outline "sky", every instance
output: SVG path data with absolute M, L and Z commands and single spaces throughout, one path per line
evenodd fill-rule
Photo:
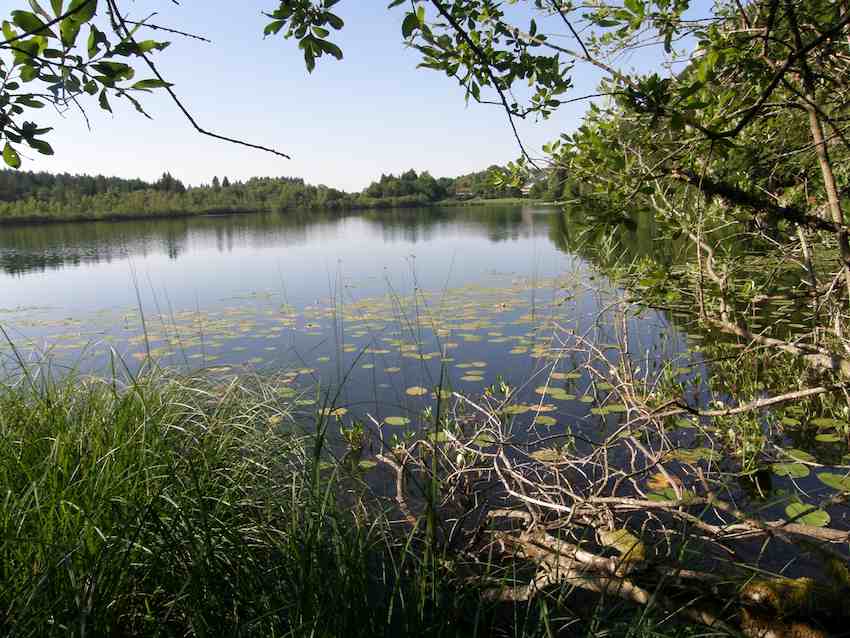
M 124 0 L 135 17 L 159 12 L 153 22 L 206 36 L 212 43 L 153 33 L 146 37 L 171 40 L 173 45 L 157 56 L 159 67 L 200 125 L 218 133 L 275 148 L 292 156 L 291 160 L 207 138 L 196 133 L 165 93 L 143 94 L 145 107 L 154 119 L 146 120 L 125 101 L 113 102 L 114 116 L 101 111 L 93 101 L 87 104 L 91 131 L 79 112 L 44 113 L 48 124 L 56 127 L 48 138 L 57 154 L 47 157 L 25 152 L 23 169 L 136 177 L 153 180 L 166 171 L 188 184 L 209 183 L 214 176 L 244 179 L 254 176 L 290 176 L 351 191 L 359 191 L 383 173 L 399 173 L 410 168 L 440 177 L 459 175 L 516 159 L 521 154 L 501 108 L 465 102 L 462 89 L 441 73 L 417 68 L 418 54 L 404 46 L 400 26 L 404 13 L 403 7 L 387 10 L 388 0 L 344 0 L 333 8 L 347 24 L 332 40 L 344 49 L 344 61 L 323 57 L 312 74 L 307 72 L 297 43 L 279 36 L 263 39 L 264 10 L 273 10 L 276 0 L 183 0 L 179 6 L 171 0 Z M 520 122 L 520 134 L 532 155 L 541 155 L 540 146 L 578 125 L 587 103 L 565 106 L 546 122 Z M 574 73 L 575 95 L 593 92 L 600 76 L 586 67 Z M 3 15 L 26 4 L 23 0 L 0 0 Z M 151 76 L 139 64 L 136 80 Z

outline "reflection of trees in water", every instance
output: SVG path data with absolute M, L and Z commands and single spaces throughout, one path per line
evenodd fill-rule
M 549 237 L 558 249 L 566 253 L 578 255 L 599 269 L 604 271 L 619 264 L 630 263 L 638 259 L 650 258 L 664 265 L 670 265 L 679 247 L 676 242 L 658 237 L 655 221 L 651 214 L 632 211 L 617 224 L 607 225 L 587 223 L 582 209 L 575 207 L 568 207 L 558 214 L 554 214 L 549 217 Z
M 311 241 L 319 242 L 337 237 L 346 220 L 357 219 L 370 226 L 386 241 L 420 242 L 447 235 L 484 237 L 493 242 L 511 241 L 519 238 L 545 234 L 548 229 L 545 219 L 519 206 L 472 206 L 456 208 L 387 209 L 362 213 L 327 211 L 302 211 L 110 222 L 67 223 L 6 227 L 0 235 L 0 271 L 16 274 L 62 268 L 158 254 L 177 259 L 193 246 L 203 245 L 213 247 L 219 252 L 231 252 L 240 245 L 256 248 L 300 245 Z

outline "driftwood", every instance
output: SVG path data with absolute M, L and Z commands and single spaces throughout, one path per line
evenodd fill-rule
M 423 480 L 406 480 L 407 475 L 428 478 L 437 467 L 441 501 L 428 510 L 444 519 L 438 528 L 453 530 L 442 539 L 472 562 L 466 582 L 478 584 L 487 600 L 509 603 L 529 601 L 553 588 L 579 589 L 641 605 L 654 605 L 666 613 L 725 633 L 764 638 L 819 638 L 827 635 L 820 625 L 850 618 L 842 602 L 850 592 L 847 557 L 850 530 L 806 525 L 795 519 L 764 518 L 740 507 L 733 495 L 724 496 L 713 461 L 687 463 L 670 459 L 679 446 L 663 429 L 663 417 L 683 408 L 661 411 L 640 401 L 626 370 L 611 368 L 606 375 L 629 408 L 621 425 L 600 440 L 573 438 L 571 445 L 549 448 L 545 446 L 568 438 L 569 432 L 531 440 L 514 432 L 503 411 L 510 399 L 486 398 L 479 403 L 457 393 L 439 443 L 420 441 L 409 446 L 383 450 L 377 458 L 395 474 L 395 502 L 407 527 L 424 530 L 418 523 L 426 513 L 411 506 L 424 500 L 414 492 Z M 794 578 L 770 571 L 745 553 L 754 542 L 766 550 L 775 546 L 821 565 L 822 579 Z M 519 560 L 533 567 L 533 574 L 525 584 L 510 586 L 488 580 L 486 565 L 495 545 L 502 560 Z M 703 559 L 684 566 L 675 557 L 683 543 L 698 548 Z M 668 488 L 669 497 L 648 494 L 648 490 Z M 593 350 L 593 346 L 576 336 L 573 341 Z M 765 402 L 754 402 L 748 409 L 763 409 Z M 631 434 L 638 426 L 644 434 L 640 439 Z M 830 502 L 843 502 L 845 495 L 836 494 Z

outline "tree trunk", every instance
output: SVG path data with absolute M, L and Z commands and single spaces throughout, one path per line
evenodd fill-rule
M 832 220 L 838 226 L 837 237 L 843 265 L 848 296 L 850 301 L 850 243 L 847 230 L 844 224 L 844 217 L 839 194 L 826 143 L 824 137 L 822 124 L 814 104 L 813 95 L 807 91 L 805 107 L 808 113 L 811 132 L 822 174 Z

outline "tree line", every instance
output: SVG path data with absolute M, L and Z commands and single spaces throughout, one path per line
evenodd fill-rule
M 188 186 L 167 172 L 154 182 L 138 179 L 11 170 L 0 171 L 0 221 L 14 221 L 89 218 L 97 219 L 149 215 L 174 215 L 221 212 L 282 211 L 293 209 L 355 209 L 424 206 L 463 196 L 484 199 L 520 196 L 519 189 L 509 186 L 495 187 L 488 179 L 494 168 L 454 178 L 435 178 L 426 171 L 419 173 L 412 169 L 398 175 L 384 174 L 360 193 L 352 193 L 322 185 L 310 185 L 300 178 L 282 177 L 257 177 L 242 181 L 216 176 L 207 184 Z

